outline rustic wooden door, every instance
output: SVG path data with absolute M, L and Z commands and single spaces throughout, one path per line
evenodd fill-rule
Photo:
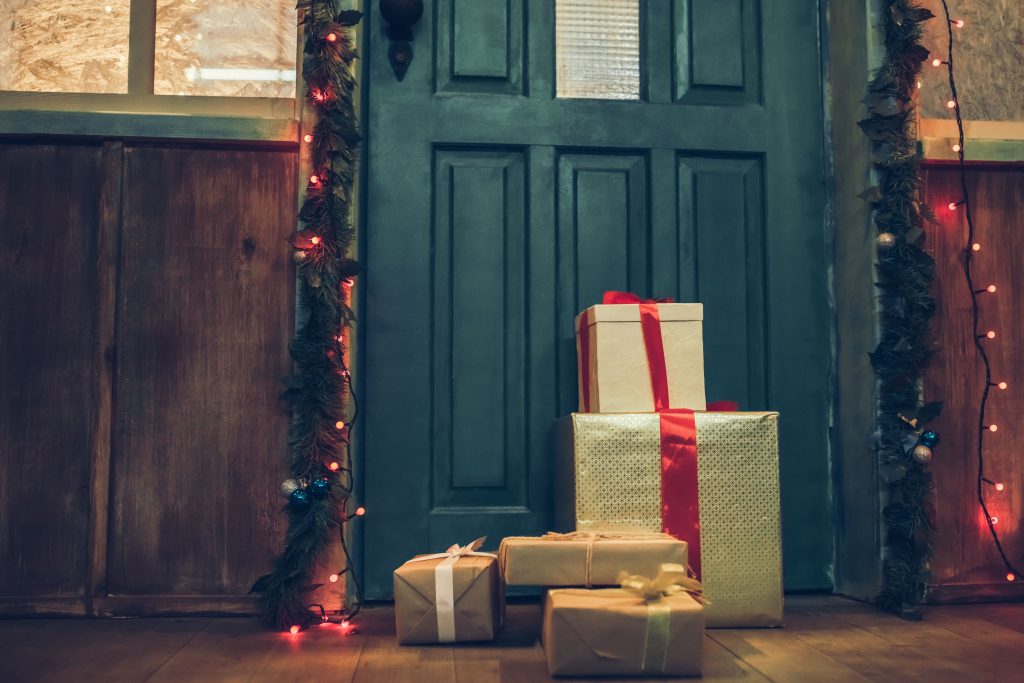
M 415 59 L 400 83 L 387 60 L 389 41 L 374 3 L 367 18 L 366 72 L 368 145 L 364 254 L 366 266 L 362 356 L 364 385 L 365 582 L 369 598 L 389 597 L 392 569 L 413 554 L 488 535 L 492 546 L 504 535 L 542 532 L 550 523 L 550 424 L 576 408 L 574 316 L 611 288 L 705 303 L 708 394 L 711 399 L 737 399 L 745 408 L 781 410 L 786 580 L 790 589 L 831 586 L 832 534 L 828 466 L 830 330 L 824 221 L 823 134 L 816 4 L 795 0 L 637 0 L 631 24 L 628 1 L 594 2 L 589 14 L 580 0 L 433 0 L 414 30 Z M 622 60 L 622 36 L 638 35 L 637 90 L 567 93 L 580 68 Z M 606 31 L 608 51 L 556 54 L 556 23 L 559 50 L 571 50 L 574 32 Z M 597 89 L 617 78 L 611 69 Z

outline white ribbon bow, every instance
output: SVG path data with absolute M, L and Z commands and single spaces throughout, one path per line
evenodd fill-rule
M 435 582 L 435 604 L 438 628 L 438 642 L 456 642 L 455 628 L 454 565 L 460 558 L 473 556 L 496 557 L 493 553 L 477 551 L 486 542 L 486 537 L 481 537 L 464 546 L 454 544 L 448 548 L 446 552 L 420 556 L 408 561 L 410 563 L 445 558 L 435 568 L 434 574 Z

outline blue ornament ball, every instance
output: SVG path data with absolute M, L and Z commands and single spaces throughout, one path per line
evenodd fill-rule
M 939 444 L 940 440 L 940 436 L 936 431 L 928 430 L 921 434 L 918 442 L 929 447 L 929 448 L 933 448 Z
M 324 478 L 320 478 L 313 481 L 309 487 L 312 493 L 316 496 L 324 496 L 328 494 L 330 490 L 330 483 L 328 479 Z
M 305 506 L 309 501 L 309 494 L 304 490 L 299 489 L 292 492 L 290 498 L 292 503 L 298 506 Z

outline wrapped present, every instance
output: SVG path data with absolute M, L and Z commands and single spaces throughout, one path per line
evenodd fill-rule
M 644 414 L 574 414 L 558 423 L 555 514 L 558 530 L 637 532 L 665 531 L 687 542 L 690 566 L 697 571 L 709 600 L 706 619 L 710 627 L 779 626 L 782 622 L 782 587 L 777 412 L 715 412 L 670 411 Z
M 704 631 L 704 610 L 699 599 L 699 585 L 687 578 L 683 565 L 665 564 L 653 580 L 638 576 L 623 576 L 621 589 L 552 589 L 546 595 L 542 634 L 542 640 L 550 675 L 605 676 L 697 676 L 701 675 Z
M 669 303 L 665 300 L 642 300 L 630 293 L 607 292 L 602 305 L 591 306 L 576 318 L 580 412 L 652 412 L 671 408 L 706 409 L 705 396 L 702 327 L 703 305 L 696 303 Z
M 618 586 L 620 572 L 626 571 L 632 574 L 653 575 L 663 563 L 672 563 L 687 566 L 687 544 L 664 533 L 603 533 L 573 532 L 563 534 L 551 533 L 538 537 L 507 537 L 502 541 L 499 553 L 499 561 L 505 585 L 528 586 L 569 587 Z
M 397 637 L 400 644 L 436 643 L 492 640 L 502 622 L 504 603 L 496 554 L 477 551 L 485 540 L 481 538 L 466 546 L 453 545 L 446 552 L 415 557 L 395 570 L 393 577 Z

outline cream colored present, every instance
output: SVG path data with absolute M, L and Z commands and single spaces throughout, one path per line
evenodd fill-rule
M 636 304 L 594 305 L 576 317 L 578 363 L 579 410 L 598 413 L 650 412 L 655 410 L 654 398 L 642 331 L 640 307 Z M 702 330 L 703 305 L 698 303 L 657 303 L 665 361 L 670 408 L 706 409 Z M 584 395 L 584 372 L 589 376 L 589 402 Z M 589 344 L 589 354 L 579 352 L 583 343 Z M 583 355 L 589 355 L 589 367 L 583 367 Z
M 694 414 L 697 429 L 701 583 L 710 602 L 705 611 L 709 627 L 779 626 L 782 622 L 782 581 L 777 412 L 698 412 Z M 556 463 L 556 524 L 558 530 L 641 532 L 662 531 L 660 416 L 656 414 L 575 414 L 559 421 Z

